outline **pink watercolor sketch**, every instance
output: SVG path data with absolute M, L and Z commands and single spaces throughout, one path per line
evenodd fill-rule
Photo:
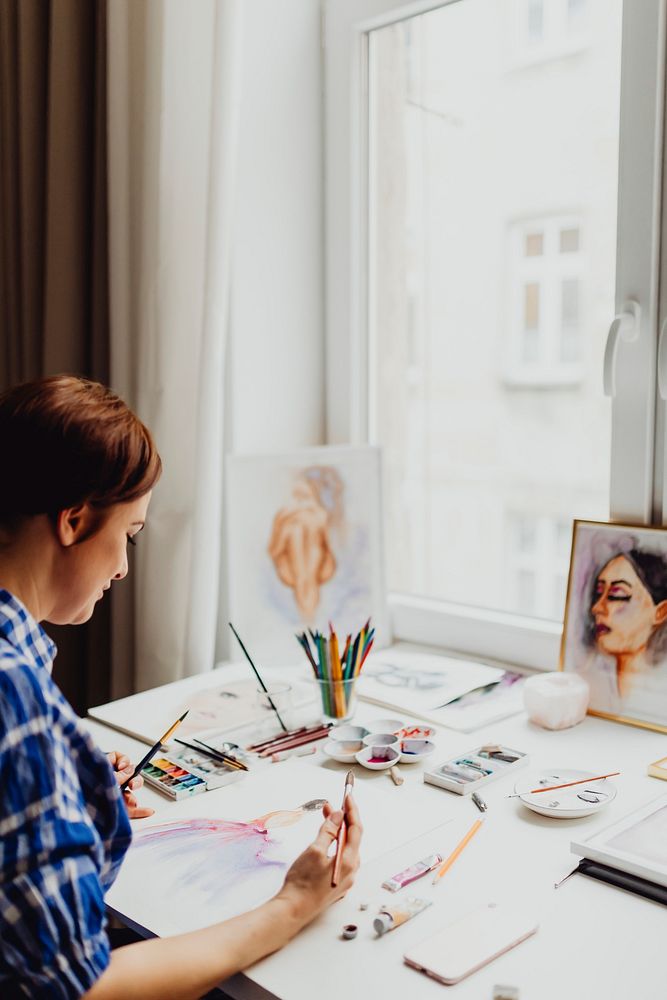
M 228 564 L 229 616 L 258 660 L 265 666 L 301 663 L 294 634 L 307 628 L 324 630 L 332 620 L 340 633 L 356 632 L 370 616 L 376 626 L 376 649 L 388 644 L 388 626 L 383 566 L 380 451 L 375 447 L 316 447 L 284 454 L 229 456 L 227 464 Z
M 241 821 L 224 818 L 190 817 L 144 828 L 135 837 L 123 864 L 121 874 L 107 901 L 113 911 L 129 910 L 143 916 L 141 926 L 162 936 L 215 923 L 257 906 L 275 894 L 281 886 L 288 867 L 313 839 L 322 821 L 323 799 L 312 799 L 293 809 L 275 810 L 253 819 Z

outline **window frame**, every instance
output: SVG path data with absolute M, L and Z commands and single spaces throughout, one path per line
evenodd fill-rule
M 667 485 L 667 464 L 662 459 L 666 422 L 662 406 L 657 407 L 656 376 L 662 178 L 666 0 L 643 0 L 641 5 L 625 0 L 623 7 L 616 281 L 616 315 L 623 316 L 628 302 L 637 301 L 641 308 L 636 328 L 622 327 L 613 345 L 609 340 L 605 361 L 612 398 L 610 518 L 648 525 L 661 516 L 663 483 Z M 425 0 L 398 6 L 394 0 L 323 0 L 323 17 L 325 140 L 325 324 L 326 422 L 328 443 L 366 443 L 369 438 L 369 296 L 366 264 L 369 246 L 369 84 L 368 35 L 373 29 L 464 0 Z M 465 654 L 541 669 L 553 669 L 557 664 L 562 624 L 404 594 L 390 594 L 389 600 L 394 638 L 457 650 Z M 667 397 L 667 349 L 664 382 Z

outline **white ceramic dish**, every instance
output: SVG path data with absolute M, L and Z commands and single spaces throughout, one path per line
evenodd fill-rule
M 373 720 L 369 725 L 373 727 L 366 732 L 381 733 L 396 733 L 400 730 L 403 729 L 405 724 L 401 720 L 390 718 L 381 719 Z
M 595 772 L 557 768 L 544 770 L 524 778 L 515 784 L 515 793 L 519 794 L 523 805 L 535 812 L 549 817 L 567 819 L 581 818 L 600 811 L 616 798 L 617 788 L 607 779 L 592 781 L 553 791 L 530 794 L 530 790 L 541 786 L 545 787 L 595 777 Z
M 436 744 L 428 740 L 420 739 L 405 739 L 399 744 L 400 758 L 401 763 L 413 763 L 426 758 L 436 749 Z
M 357 758 L 356 755 L 359 751 L 346 751 L 339 745 L 339 741 L 328 740 L 322 747 L 323 753 L 331 759 L 343 763 L 355 763 Z
M 375 745 L 365 747 L 355 755 L 355 759 L 363 766 L 369 769 L 376 770 L 388 769 L 399 762 L 400 756 L 399 750 L 392 746 L 380 746 Z M 371 758 L 384 758 L 374 760 Z
M 368 735 L 370 730 L 365 727 L 347 724 L 341 724 L 332 728 L 329 733 L 329 739 L 336 741 L 357 741 L 361 743 L 364 737 Z
M 378 746 L 395 746 L 399 749 L 399 739 L 393 733 L 389 733 L 385 731 L 375 731 L 364 737 L 362 742 L 365 746 L 369 746 L 373 745 Z

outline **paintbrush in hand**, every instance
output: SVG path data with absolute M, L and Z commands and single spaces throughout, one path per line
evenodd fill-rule
M 170 738 L 175 730 L 186 717 L 189 710 L 186 710 L 182 715 L 163 735 L 158 742 L 154 744 L 148 752 L 136 766 L 132 774 L 121 786 L 121 791 L 125 792 L 130 783 L 141 771 L 152 758 Z
M 334 864 L 331 883 L 332 887 L 337 886 L 339 880 L 343 851 L 345 846 L 347 829 L 344 816 L 336 839 L 336 848 L 334 858 Z M 347 797 L 351 792 L 354 782 L 354 775 L 352 771 L 348 771 L 346 776 L 342 806 L 344 812 Z

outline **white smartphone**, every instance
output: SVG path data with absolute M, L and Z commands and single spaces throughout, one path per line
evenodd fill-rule
M 489 904 L 471 912 L 447 926 L 435 935 L 416 946 L 403 957 L 407 964 L 446 985 L 452 985 L 457 983 L 534 934 L 539 926 L 533 918 L 510 906 Z

